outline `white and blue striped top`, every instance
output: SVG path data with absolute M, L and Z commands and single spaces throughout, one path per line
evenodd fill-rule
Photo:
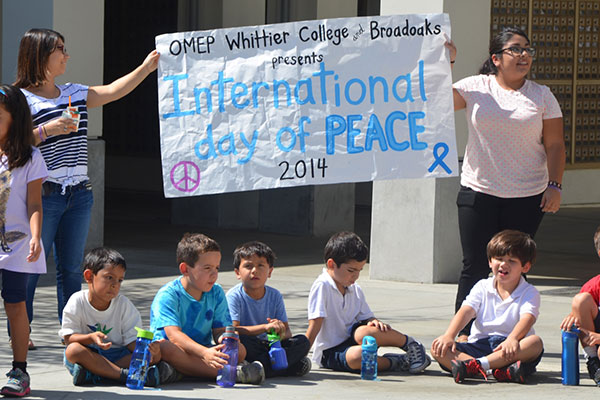
M 88 86 L 78 84 L 68 83 L 63 85 L 56 85 L 60 92 L 58 97 L 50 99 L 38 96 L 24 89 L 21 89 L 26 97 L 32 113 L 34 127 L 60 117 L 69 104 L 69 96 L 71 96 L 71 105 L 78 108 L 80 119 L 78 131 L 63 135 L 50 136 L 43 142 L 39 146 L 47 167 L 49 175 L 47 180 L 64 186 L 72 186 L 89 179 L 87 175 L 88 154 L 87 141 L 87 127 L 88 121 L 87 104 Z

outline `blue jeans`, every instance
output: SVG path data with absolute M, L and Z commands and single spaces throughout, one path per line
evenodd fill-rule
M 47 256 L 52 248 L 56 267 L 58 316 L 61 323 L 63 309 L 71 295 L 81 289 L 81 267 L 90 223 L 93 200 L 92 188 L 89 182 L 83 182 L 74 186 L 68 186 L 63 195 L 61 185 L 47 182 L 43 186 L 43 214 L 42 239 L 45 253 Z M 33 301 L 39 274 L 30 274 L 27 289 L 27 310 L 30 323 L 33 318 Z

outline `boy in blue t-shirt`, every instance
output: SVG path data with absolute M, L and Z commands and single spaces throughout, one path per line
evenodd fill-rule
M 224 344 L 218 344 L 220 335 L 225 331 L 225 327 L 232 324 L 224 292 L 221 286 L 216 284 L 221 258 L 220 248 L 217 242 L 201 234 L 185 234 L 179 243 L 177 249 L 177 260 L 182 276 L 168 283 L 158 291 L 151 306 L 150 326 L 156 340 L 167 339 L 161 343 L 161 357 L 184 375 L 215 378 L 220 370 L 228 361 L 228 356 L 222 352 Z M 260 384 L 264 381 L 264 369 L 260 363 L 238 365 L 236 382 Z M 246 353 L 244 346 L 240 344 L 237 358 L 241 362 L 245 359 Z
M 310 348 L 310 343 L 305 335 L 297 335 L 293 337 L 288 322 L 282 295 L 278 290 L 265 285 L 273 270 L 275 254 L 267 245 L 261 242 L 256 241 L 243 244 L 237 247 L 233 253 L 234 261 L 234 268 L 236 275 L 242 282 L 228 291 L 227 300 L 233 323 L 241 335 L 240 340 L 246 348 L 247 352 L 246 358 L 250 361 L 258 361 L 264 366 L 267 377 L 292 375 L 299 376 L 307 375 L 311 368 L 310 358 L 306 357 Z M 281 345 L 287 354 L 288 368 L 276 371 L 271 368 L 267 334 L 273 330 L 281 337 Z

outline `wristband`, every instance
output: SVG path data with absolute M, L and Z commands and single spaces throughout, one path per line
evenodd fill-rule
M 38 125 L 38 133 L 40 140 L 40 142 L 44 142 L 45 139 L 43 137 L 43 130 L 42 125 Z
M 451 60 L 450 63 L 453 64 L 454 64 L 456 60 Z
M 552 187 L 558 189 L 558 190 L 562 190 L 562 184 L 556 181 L 550 180 L 548 183 L 548 187 Z

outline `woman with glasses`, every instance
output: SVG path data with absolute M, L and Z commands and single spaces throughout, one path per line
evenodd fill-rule
M 81 289 L 81 273 L 80 269 L 89 228 L 93 200 L 91 187 L 87 173 L 88 165 L 87 132 L 88 108 L 98 107 L 121 98 L 131 92 L 157 67 L 159 54 L 153 50 L 135 70 L 107 85 L 93 86 L 72 83 L 56 84 L 55 79 L 64 74 L 70 57 L 65 47 L 65 38 L 59 33 L 49 29 L 30 29 L 21 39 L 18 56 L 17 78 L 14 85 L 20 88 L 26 97 L 32 113 L 34 129 L 32 133 L 46 163 L 49 175 L 42 188 L 43 213 L 42 238 L 45 254 L 53 250 L 56 267 L 58 311 L 59 320 L 62 320 L 62 311 L 70 296 Z M 30 322 L 33 317 L 33 300 L 39 274 L 31 274 L 28 282 L 27 309 Z M 35 348 L 30 341 L 30 348 Z
M 547 86 L 541 85 L 527 79 L 535 53 L 525 32 L 516 28 L 507 28 L 491 39 L 488 57 L 480 69 L 479 75 L 468 77 L 453 84 L 454 110 L 465 109 L 468 123 L 468 140 L 462 168 L 461 186 L 457 199 L 460 235 L 463 254 L 463 268 L 461 272 L 455 306 L 457 311 L 476 282 L 489 276 L 486 246 L 493 235 L 505 229 L 516 229 L 534 236 L 545 212 L 555 212 L 559 209 L 561 197 L 561 185 L 565 162 L 562 115 L 558 102 Z M 449 41 L 451 66 L 456 58 L 456 47 Z M 459 334 L 459 340 L 465 341 L 470 329 L 470 324 Z

